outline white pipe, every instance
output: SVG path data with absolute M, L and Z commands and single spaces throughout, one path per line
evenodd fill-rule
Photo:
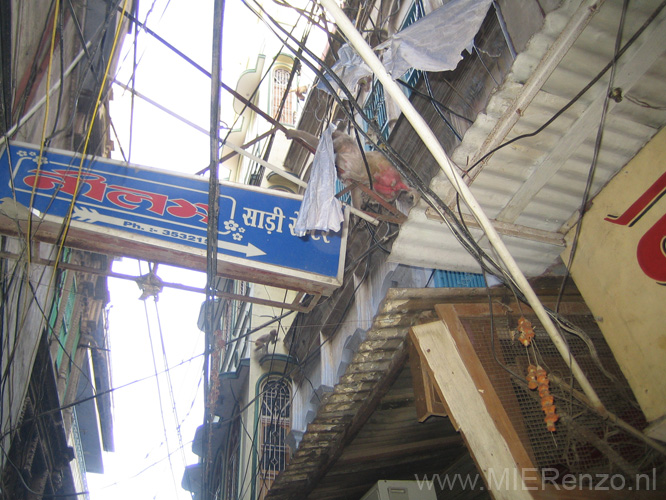
M 125 84 L 115 79 L 111 82 L 118 86 L 157 108 L 196 130 L 207 136 L 210 136 L 210 131 L 190 121 L 176 113 Z
M 5 141 L 16 132 L 18 128 L 36 113 L 45 103 L 47 98 L 47 93 L 41 99 L 34 104 L 32 108 L 21 117 L 17 121 L 3 136 L 3 141 Z M 63 78 L 59 79 L 51 88 L 48 92 L 49 97 L 59 88 L 63 81 L 74 69 L 92 43 L 90 40 L 86 45 L 86 49 L 82 49 L 63 74 Z
M 254 161 L 275 173 L 297 185 L 301 187 L 307 187 L 307 183 L 299 178 L 274 165 L 267 162 L 261 158 L 227 141 L 223 145 L 239 154 L 244 156 Z
M 224 146 L 231 149 L 237 153 L 246 157 L 254 161 L 275 173 L 301 187 L 307 187 L 307 183 L 294 175 L 287 172 L 281 168 L 271 164 L 259 157 L 229 142 L 225 142 Z M 354 214 L 376 226 L 379 225 L 379 221 L 360 210 L 350 205 L 346 204 L 345 205 L 350 212 Z
M 566 362 L 569 363 L 573 374 L 593 406 L 603 413 L 605 409 L 601 401 L 569 350 L 565 342 L 546 311 L 492 224 L 448 157 L 434 134 L 423 118 L 415 109 L 390 76 L 372 50 L 334 0 L 321 0 L 322 5 L 328 10 L 341 30 L 358 53 L 369 66 L 383 85 L 386 92 L 392 97 L 438 163 L 440 167 L 468 206 L 499 256 L 534 311 L 556 347 Z

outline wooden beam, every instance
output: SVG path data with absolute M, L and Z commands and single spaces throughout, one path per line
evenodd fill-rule
M 193 250 L 182 245 L 164 246 L 147 241 L 129 233 L 127 237 L 122 238 L 106 228 L 94 226 L 94 232 L 89 229 L 91 225 L 73 221 L 68 232 L 65 246 L 110 256 L 123 256 L 153 262 L 158 262 L 181 268 L 205 271 L 206 259 L 205 250 Z M 223 255 L 218 271 L 219 276 L 272 286 L 317 295 L 329 295 L 340 286 L 331 278 L 314 276 L 310 273 L 293 270 L 281 274 L 276 266 L 260 266 L 256 269 L 251 269 L 244 265 L 242 259 Z M 53 244 L 60 244 L 62 223 L 48 219 L 33 224 L 32 240 Z M 27 221 L 15 221 L 0 214 L 0 234 L 22 238 L 27 232 Z
M 596 133 L 597 125 L 600 119 L 606 97 L 607 83 L 600 83 L 596 88 L 596 96 L 594 100 L 548 153 L 538 161 L 532 169 L 532 173 L 497 216 L 497 221 L 513 222 L 517 219 L 533 198 L 565 164 L 592 132 Z M 621 89 L 626 93 L 635 85 L 662 55 L 666 49 L 666 18 L 662 18 L 660 22 L 649 27 L 641 38 L 636 50 L 620 61 L 617 68 L 614 86 Z M 609 114 L 618 103 L 611 98 L 608 103 Z
M 544 243 L 556 246 L 565 247 L 564 235 L 557 232 L 552 232 L 506 222 L 495 220 L 489 220 L 498 233 L 503 235 Z M 473 216 L 469 214 L 463 214 L 463 221 L 468 227 L 475 228 L 480 228 L 479 224 Z M 433 220 L 443 220 L 431 207 L 426 210 L 426 218 Z
M 530 488 L 537 488 L 537 472 L 522 445 L 462 326 L 456 318 L 451 326 L 442 321 L 411 327 L 410 335 L 435 384 L 443 396 L 451 413 L 460 426 L 460 431 L 492 496 L 500 500 L 530 500 L 534 498 Z
M 318 292 L 311 294 L 313 298 L 306 304 L 301 303 L 305 296 L 305 292 L 295 289 L 284 287 L 284 291 L 294 291 L 295 295 L 292 301 L 279 301 L 239 294 L 217 291 L 213 294 L 217 297 L 273 307 L 284 308 L 293 311 L 308 313 L 318 304 L 322 294 Z M 109 269 L 101 269 L 59 261 L 57 268 L 112 278 L 122 279 L 136 282 L 142 276 L 127 275 L 113 272 Z M 163 281 L 160 286 L 191 292 L 205 294 L 205 289 L 183 284 Z M 31 261 L 35 264 L 51 267 L 55 267 L 55 261 L 46 259 L 33 257 Z M 21 260 L 23 255 L 0 251 L 0 258 L 16 260 Z M 163 263 L 183 268 L 172 262 L 164 262 L 155 260 L 143 259 L 156 264 Z M 0 234 L 2 234 L 1 225 Z
M 446 417 L 448 413 L 440 395 L 438 394 L 426 369 L 422 362 L 413 342 L 409 340 L 409 355 L 412 378 L 414 397 L 414 404 L 416 408 L 417 416 L 419 422 L 424 422 L 431 416 L 441 416 Z M 458 430 L 458 426 L 454 423 L 454 427 Z

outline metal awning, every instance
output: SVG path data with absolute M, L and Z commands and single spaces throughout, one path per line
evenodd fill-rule
M 594 152 L 594 147 L 610 75 L 608 70 L 581 98 L 541 133 L 518 141 L 498 151 L 473 170 L 472 192 L 495 224 L 524 273 L 538 276 L 557 263 L 563 248 L 563 236 L 576 221 Z M 621 2 L 606 1 L 578 36 L 575 30 L 579 16 L 586 14 L 585 2 L 568 2 L 547 16 L 544 25 L 514 62 L 510 73 L 488 102 L 484 113 L 480 113 L 451 157 L 458 166 L 466 169 L 493 147 L 520 135 L 534 131 L 554 116 L 612 60 L 622 7 Z M 659 0 L 629 3 L 622 44 L 630 44 L 616 67 L 613 87 L 616 99 L 609 102 L 602 143 L 590 193 L 593 197 L 666 123 L 666 14 L 663 9 L 634 42 L 631 38 L 660 6 Z M 440 220 L 422 203 L 411 211 L 393 248 L 390 260 L 404 264 L 424 267 L 478 272 L 477 262 L 464 252 Z M 441 171 L 429 185 L 441 198 L 450 202 L 455 192 Z M 577 39 L 560 61 L 555 60 L 551 48 L 560 35 Z M 480 230 L 469 227 L 483 248 L 489 249 Z M 556 65 L 552 73 L 537 74 L 540 66 Z M 532 82 L 536 86 L 533 99 L 529 101 Z M 582 4 L 581 12 L 574 8 Z

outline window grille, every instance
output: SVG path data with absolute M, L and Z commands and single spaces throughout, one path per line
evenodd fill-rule
M 366 101 L 364 108 L 364 112 L 370 121 L 374 121 L 379 128 L 384 139 L 388 140 L 390 132 L 388 124 L 388 117 L 386 109 L 385 93 L 381 83 L 374 77 L 372 90 Z M 413 3 L 402 24 L 400 27 L 400 31 L 406 28 L 425 15 L 424 7 L 421 1 L 418 0 Z M 399 78 L 412 87 L 414 87 L 422 75 L 422 71 L 418 70 L 412 68 Z M 409 98 L 412 92 L 409 88 L 401 86 L 402 91 Z
M 379 128 L 384 139 L 388 139 L 389 134 L 388 119 L 386 108 L 386 104 L 383 86 L 380 81 L 375 79 L 373 82 L 373 86 L 372 91 L 368 97 L 365 104 L 364 111 L 369 120 L 374 122 Z
M 286 438 L 290 428 L 291 413 L 290 400 L 290 389 L 288 381 L 282 378 L 268 380 L 263 387 L 260 414 L 260 448 L 258 498 L 260 500 L 264 498 L 278 474 L 283 470 L 288 462 L 290 451 L 286 443 Z
M 413 4 L 402 25 L 401 30 L 409 26 L 418 20 L 425 16 L 424 8 L 421 1 L 417 0 Z M 412 68 L 399 78 L 406 83 L 411 87 L 414 87 L 422 75 L 423 71 Z M 406 96 L 410 97 L 413 91 L 408 87 L 400 86 L 401 89 Z
M 444 270 L 436 270 L 434 274 L 434 283 L 436 288 L 484 288 L 486 285 L 485 280 L 482 274 Z
M 235 412 L 236 417 L 233 422 L 230 430 L 226 462 L 224 483 L 225 499 L 235 499 L 239 498 L 238 482 L 239 478 L 240 446 L 240 416 Z
M 277 119 L 280 107 L 284 94 L 289 90 L 287 87 L 289 82 L 290 72 L 289 70 L 279 68 L 274 71 L 273 76 L 272 103 L 271 115 Z M 293 125 L 295 124 L 294 118 L 295 114 L 293 110 L 293 94 L 288 92 L 282 112 L 279 116 L 279 122 L 286 124 Z

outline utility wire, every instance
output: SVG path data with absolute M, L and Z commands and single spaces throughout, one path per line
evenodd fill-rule
M 562 282 L 555 311 L 559 310 L 560 301 L 570 275 L 578 246 L 579 239 L 583 222 L 583 218 L 585 214 L 601 148 L 609 103 L 614 85 L 618 55 L 620 48 L 628 6 L 629 0 L 624 0 L 617 34 L 614 49 L 614 55 L 606 93 L 602 106 L 602 111 L 594 145 L 593 155 L 578 213 L 578 220 L 573 238 L 565 275 Z
M 168 372 L 178 367 L 191 362 L 198 358 L 203 357 L 205 353 L 199 353 L 199 354 L 175 364 L 164 370 L 160 371 L 155 374 L 151 374 L 144 377 L 138 378 L 126 383 L 106 390 L 100 391 L 93 395 L 78 400 L 71 403 L 44 411 L 30 419 L 24 420 L 27 421 L 35 420 L 44 416 L 71 408 L 88 401 L 92 401 L 107 394 L 111 394 L 120 389 L 126 388 L 144 381 L 150 380 L 154 377 Z M 13 433 L 19 428 L 17 427 L 12 427 L 0 435 L 0 440 Z
M 103 490 L 119 485 L 126 481 L 137 478 L 138 477 L 164 461 L 170 459 L 171 455 L 183 451 L 183 446 L 192 444 L 192 441 L 189 441 L 182 446 L 172 451 L 168 454 L 151 463 L 139 471 L 132 475 L 121 480 L 117 480 L 107 485 L 101 487 L 100 489 Z
M 473 167 L 472 166 L 472 168 L 473 168 Z
M 29 267 L 32 256 L 31 244 L 32 234 L 32 213 L 35 195 L 41 170 L 46 132 L 48 121 L 50 106 L 50 94 L 47 90 L 43 124 L 42 129 L 39 154 L 37 160 L 37 166 L 35 175 L 36 179 L 33 185 L 29 205 L 26 242 L 27 248 L 27 261 Z M 57 21 L 60 8 L 60 0 L 55 0 L 53 25 L 47 71 L 46 89 L 51 88 L 51 80 L 53 56 L 58 22 Z
M 159 411 L 163 429 L 163 432 L 167 453 L 169 457 L 169 463 L 174 490 L 176 497 L 178 496 L 178 487 L 175 481 L 175 473 L 171 456 L 167 427 L 166 425 L 164 408 L 162 400 L 162 393 L 158 373 L 157 363 L 155 353 L 155 348 L 150 323 L 146 301 L 144 301 L 144 308 L 146 319 L 146 324 L 154 370 L 156 387 L 159 406 Z
M 54 22 L 54 34 L 52 38 L 51 45 L 51 51 L 49 61 L 49 66 L 47 82 L 47 89 L 49 89 L 46 94 L 46 109 L 44 123 L 46 124 L 49 114 L 49 97 L 51 93 L 51 88 L 50 79 L 53 57 L 53 52 L 55 44 L 55 34 L 56 28 L 62 24 L 61 22 Z M 71 364 L 79 370 L 82 370 L 74 362 L 71 358 L 70 355 L 64 347 L 60 341 L 60 340 L 56 334 L 56 341 L 60 344 L 64 351 L 66 356 L 70 358 Z M 41 159 L 47 139 L 44 137 L 46 128 L 43 128 L 42 135 L 42 140 L 40 143 L 40 159 Z M 59 83 L 63 82 L 65 74 L 64 69 L 64 63 L 61 66 L 61 79 Z M 37 296 L 34 289 L 32 287 L 32 283 L 28 281 L 28 285 L 30 286 L 33 293 L 33 300 L 37 300 Z M 42 307 L 38 304 L 43 318 L 47 320 L 46 315 Z M 55 13 L 56 15 L 60 13 L 59 2 L 56 5 Z M 31 238 L 30 231 L 26 240 L 29 246 Z M 119 31 L 117 31 L 116 36 L 114 40 L 114 48 L 117 41 L 117 36 Z M 20 267 L 18 264 L 14 269 L 14 275 Z M 58 121 L 58 116 L 56 118 L 54 125 L 54 130 L 57 125 Z M 62 94 L 62 85 L 56 85 L 54 89 L 59 87 L 61 90 L 61 96 Z M 54 269 L 53 275 L 58 275 L 57 269 Z M 7 370 L 11 365 L 11 360 L 7 365 Z M 88 131 L 89 135 L 92 128 L 92 123 Z M 59 114 L 59 109 L 60 103 L 59 101 L 57 115 Z M 28 259 L 30 259 L 30 252 L 28 249 Z M 41 161 L 38 160 L 38 168 L 40 164 L 41 166 Z M 102 394 L 97 394 L 93 396 L 96 397 L 100 396 Z M 98 100 L 95 102 L 99 103 L 100 99 L 98 95 Z M 16 342 L 18 339 L 18 334 L 15 337 Z M 3 387 L 6 380 L 4 377 L 3 383 Z M 7 299 L 6 297 L 3 293 L 3 299 Z M 61 60 L 62 58 L 62 46 L 61 48 Z M 3 308 L 6 302 L 3 300 Z M 17 328 L 17 332 L 23 329 Z M 77 401 L 77 402 L 73 404 L 77 404 L 81 401 Z M 62 244 L 59 249 L 62 250 Z M 91 382 L 89 379 L 88 381 L 90 384 Z M 29 273 L 29 269 L 28 267 L 28 275 Z M 58 260 L 56 258 L 56 263 Z M 94 116 L 96 113 L 93 113 Z M 24 422 L 21 422 L 22 425 Z M 118 29 L 120 29 L 120 25 Z M 6 135 L 4 138 L 6 139 Z M 42 276 L 44 272 L 43 270 Z M 107 70 L 108 72 L 108 65 Z M 80 169 L 79 174 L 80 176 Z M 100 91 L 101 94 L 101 88 Z M 3 351 L 4 354 L 4 348 Z
M 374 123 L 370 121 L 339 77 L 329 67 L 326 75 L 335 82 L 355 109 L 377 136 L 383 147 L 385 156 L 405 178 L 421 192 L 425 201 L 440 215 L 451 231 L 461 244 L 477 261 L 488 272 L 501 278 L 505 273 L 501 271 L 500 265 L 491 258 L 478 244 L 471 234 L 465 232 L 463 226 L 451 210 L 420 178 L 416 173 L 384 138 Z M 373 142 L 365 131 L 358 127 L 352 115 L 348 112 L 330 83 L 318 67 L 327 67 L 314 53 L 305 47 L 303 47 L 304 52 L 318 64 L 314 64 L 306 58 L 302 59 L 320 78 L 321 82 L 328 87 L 330 92 L 341 105 L 341 109 L 349 118 L 358 130 L 368 141 Z M 298 46 L 300 42 L 296 39 L 258 4 L 256 11 L 243 0 L 246 5 L 258 16 L 261 10 L 261 17 L 267 24 L 278 36 L 276 30 L 280 31 Z M 297 51 L 287 43 L 283 42 L 292 52 Z

